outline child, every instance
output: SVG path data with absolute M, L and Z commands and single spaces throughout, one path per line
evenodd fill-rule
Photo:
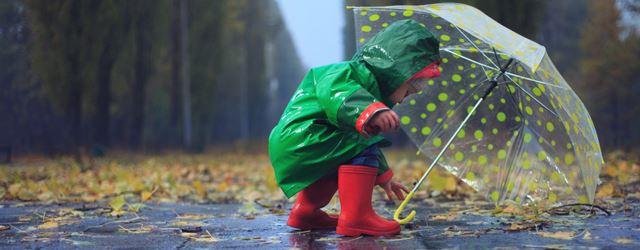
M 407 189 L 400 184 L 391 180 L 393 174 L 379 148 L 390 145 L 379 133 L 395 130 L 399 127 L 398 115 L 389 108 L 401 101 L 408 95 L 417 90 L 408 83 L 417 78 L 429 78 L 438 76 L 439 42 L 429 31 L 413 20 L 401 20 L 393 23 L 370 39 L 356 54 L 352 60 L 311 69 L 295 92 L 279 122 L 270 134 L 269 143 L 269 154 L 279 186 L 289 198 L 298 193 L 297 199 L 291 210 L 287 224 L 292 227 L 304 230 L 336 228 L 338 234 L 350 236 L 367 235 L 392 235 L 400 232 L 399 223 L 379 217 L 371 207 L 373 186 L 380 185 L 391 200 L 393 192 L 401 201 Z M 341 207 L 340 217 L 325 213 L 321 208 L 328 204 L 338 189 Z

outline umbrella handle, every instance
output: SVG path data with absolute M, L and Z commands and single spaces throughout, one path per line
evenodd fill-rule
M 412 210 L 406 218 L 400 220 L 400 216 L 402 212 L 405 208 L 406 206 L 413 197 L 415 193 L 414 193 L 413 189 L 405 198 L 400 205 L 396 210 L 394 214 L 394 220 L 400 224 L 403 225 L 408 223 L 412 221 L 416 215 L 416 211 Z

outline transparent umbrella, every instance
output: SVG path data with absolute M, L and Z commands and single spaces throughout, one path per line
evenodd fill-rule
M 473 7 L 461 4 L 445 3 L 416 6 L 354 7 L 357 45 L 362 45 L 371 37 L 394 21 L 405 19 L 413 19 L 421 23 L 440 40 L 441 77 L 417 83 L 422 90 L 408 97 L 405 101 L 393 108 L 401 116 L 401 126 L 423 155 L 429 158 L 431 164 L 395 213 L 395 219 L 405 224 L 413 218 L 415 211 L 404 219 L 399 218 L 401 212 L 434 167 L 442 167 L 497 203 L 509 200 L 519 203 L 531 203 L 551 205 L 569 202 L 592 203 L 603 159 L 597 136 L 591 118 L 582 102 L 556 69 L 544 47 L 511 31 Z

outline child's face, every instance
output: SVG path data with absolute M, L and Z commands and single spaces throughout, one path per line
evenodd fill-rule
M 440 71 L 438 67 L 439 62 L 435 62 L 427 66 L 422 70 L 406 81 L 395 90 L 388 98 L 392 103 L 396 104 L 400 103 L 408 96 L 419 91 L 412 83 L 413 81 L 434 78 L 440 76 Z

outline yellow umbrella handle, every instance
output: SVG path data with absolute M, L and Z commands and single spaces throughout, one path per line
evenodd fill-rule
M 416 214 L 416 213 L 413 209 L 406 218 L 402 219 L 400 219 L 400 215 L 414 195 L 414 191 L 411 191 L 405 198 L 400 205 L 396 210 L 394 214 L 394 220 L 398 222 L 399 224 L 403 225 L 408 223 L 413 220 Z

